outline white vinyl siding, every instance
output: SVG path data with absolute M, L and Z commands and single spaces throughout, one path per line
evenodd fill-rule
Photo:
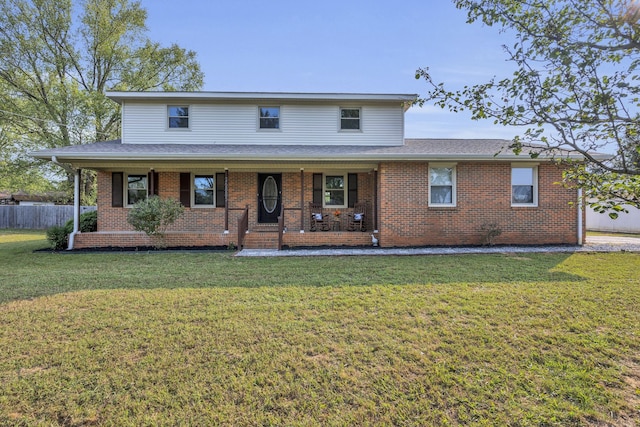
M 196 103 L 189 103 L 189 132 L 172 132 L 167 129 L 167 103 L 137 102 L 127 101 L 123 106 L 122 141 L 126 144 L 221 144 L 348 145 L 394 145 L 399 146 L 403 144 L 404 118 L 403 108 L 399 104 L 365 105 L 361 106 L 361 132 L 340 132 L 336 125 L 340 112 L 339 105 L 302 103 L 298 104 L 286 104 L 280 106 L 280 132 L 260 132 L 256 126 L 258 103 L 228 103 L 224 104 Z

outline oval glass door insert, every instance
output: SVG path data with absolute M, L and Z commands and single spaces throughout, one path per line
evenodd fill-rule
M 263 184 L 262 192 L 263 200 L 263 206 L 266 212 L 270 214 L 274 212 L 277 206 L 278 194 L 278 189 L 277 184 L 275 180 L 272 176 L 268 176 L 265 180 Z

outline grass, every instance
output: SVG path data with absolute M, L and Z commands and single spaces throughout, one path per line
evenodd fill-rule
M 640 255 L 628 253 L 433 256 L 417 257 L 339 257 L 264 259 L 233 258 L 229 253 L 187 254 L 57 254 L 32 251 L 47 246 L 41 233 L 0 233 L 0 387 L 0 425 L 546 425 L 632 425 L 639 422 L 640 400 Z

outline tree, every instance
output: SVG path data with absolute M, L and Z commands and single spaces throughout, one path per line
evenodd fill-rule
M 504 46 L 508 59 L 517 67 L 512 76 L 451 91 L 442 83 L 436 84 L 427 69 L 418 69 L 416 79 L 424 78 L 429 86 L 428 94 L 419 102 L 433 101 L 437 105 L 455 111 L 470 110 L 473 119 L 493 119 L 496 124 L 525 127 L 523 134 L 515 137 L 511 147 L 517 154 L 525 147 L 534 148 L 533 157 L 546 152 L 561 158 L 558 148 L 583 154 L 586 163 L 573 163 L 565 175 L 565 184 L 583 187 L 586 196 L 597 199 L 591 203 L 602 211 L 612 208 L 620 212 L 625 204 L 640 207 L 640 162 L 640 92 L 638 70 L 640 63 L 640 4 L 634 0 L 453 0 L 457 8 L 467 10 L 468 24 L 477 21 L 517 34 L 514 46 Z M 595 152 L 612 153 L 608 159 L 592 154 Z
M 145 25 L 146 13 L 139 1 L 117 0 L 0 0 L 0 14 L 3 18 L 0 30 L 0 103 L 4 120 L 0 121 L 0 160 L 11 163 L 24 158 L 26 152 L 36 149 L 60 147 L 118 138 L 120 119 L 118 106 L 103 95 L 106 90 L 198 90 L 204 80 L 195 53 L 174 45 L 163 47 L 147 38 Z M 94 180 L 93 174 L 83 174 L 83 188 L 85 193 L 92 191 Z M 73 172 L 68 166 L 63 169 L 70 187 L 73 180 Z M 32 166 L 41 166 L 35 161 Z

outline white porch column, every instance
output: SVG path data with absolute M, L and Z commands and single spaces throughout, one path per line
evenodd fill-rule
M 79 231 L 80 203 L 80 187 L 81 169 L 76 169 L 74 180 L 74 203 L 73 232 L 70 234 L 68 244 L 68 250 L 72 250 L 74 246 L 74 241 L 76 233 Z

